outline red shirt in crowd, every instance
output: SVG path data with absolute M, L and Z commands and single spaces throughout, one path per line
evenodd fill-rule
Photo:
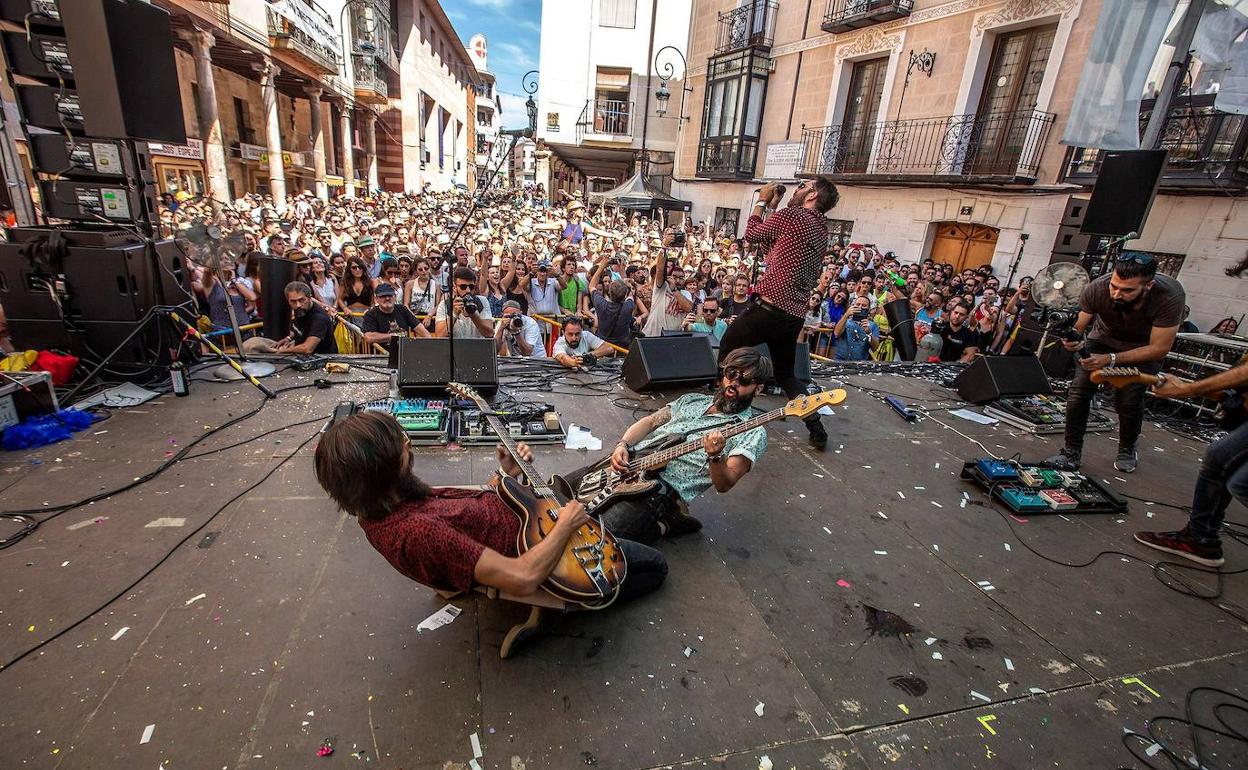
M 359 521 L 369 542 L 402 574 L 436 590 L 462 592 L 472 589 L 475 565 L 486 547 L 506 556 L 517 556 L 516 542 L 520 526 L 519 518 L 491 491 L 434 488 L 430 497 L 401 504 L 385 518 Z
M 759 294 L 785 312 L 800 318 L 806 317 L 808 299 L 816 287 L 827 247 L 827 220 L 823 214 L 804 207 L 786 207 L 776 211 L 765 220 L 756 214 L 749 218 L 744 238 L 752 242 L 768 242 L 772 244 L 766 256 L 766 269 L 759 282 Z

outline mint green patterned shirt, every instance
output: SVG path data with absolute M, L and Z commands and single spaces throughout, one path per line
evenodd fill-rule
M 663 438 L 676 435 L 686 441 L 696 439 L 715 430 L 724 430 L 736 423 L 745 422 L 757 415 L 757 411 L 751 408 L 737 415 L 729 415 L 720 413 L 706 414 L 713 402 L 713 396 L 691 393 L 682 396 L 670 404 L 671 419 L 638 444 L 637 449 L 644 449 L 660 442 Z M 660 471 L 660 477 L 679 494 L 682 500 L 689 503 L 712 485 L 706 452 L 700 448 L 672 461 Z M 765 452 L 767 441 L 765 428 L 758 427 L 728 439 L 724 451 L 727 456 L 742 456 L 754 463 Z

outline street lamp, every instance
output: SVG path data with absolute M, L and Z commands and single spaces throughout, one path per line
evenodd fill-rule
M 534 95 L 538 88 L 538 70 L 531 70 L 522 76 L 522 87 L 529 96 L 525 103 L 529 124 L 529 128 L 531 132 L 536 132 L 538 107 L 534 99 Z
M 671 97 L 671 92 L 667 86 L 668 81 L 674 77 L 676 72 L 673 61 L 669 60 L 664 62 L 660 65 L 660 58 L 664 52 L 670 50 L 678 57 L 681 63 L 682 81 L 682 94 L 678 122 L 682 123 L 690 118 L 684 115 L 686 94 L 692 93 L 693 89 L 683 79 L 687 73 L 687 62 L 684 56 L 676 47 L 668 45 L 662 48 L 655 54 L 654 68 L 659 71 L 660 84 L 654 95 L 657 101 L 656 114 L 660 118 L 666 115 L 668 102 Z

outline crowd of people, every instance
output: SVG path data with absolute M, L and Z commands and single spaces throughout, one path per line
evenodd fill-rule
M 230 305 L 242 325 L 260 316 L 258 257 L 284 258 L 296 264 L 294 295 L 310 298 L 319 331 L 325 326 L 319 311 L 351 321 L 368 343 L 389 347 L 393 336 L 494 338 L 500 355 L 551 357 L 570 367 L 626 349 L 634 336 L 685 332 L 708 335 L 716 348 L 731 323 L 750 305 L 766 263 L 725 228 L 594 207 L 592 213 L 579 195 L 548 205 L 540 187 L 492 194 L 478 205 L 459 191 L 413 195 L 388 193 L 324 202 L 307 193 L 290 198 L 282 215 L 268 196 L 250 195 L 214 209 L 207 200 L 184 201 L 162 211 L 162 225 L 167 235 L 184 236 L 210 225 L 219 236 L 211 244 L 200 240 L 194 286 L 204 316 L 217 331 L 230 327 Z M 829 243 L 818 287 L 810 294 L 800 337 L 815 355 L 840 360 L 895 360 L 901 355 L 891 336 L 887 304 L 903 299 L 911 305 L 915 341 L 933 334 L 941 343 L 919 350 L 943 361 L 968 360 L 978 352 L 1005 352 L 1030 300 L 1028 278 L 1003 291 L 990 266 L 961 270 L 929 260 L 911 264 L 873 245 Z M 257 350 L 308 352 L 305 330 L 297 323 L 294 339 L 249 343 Z M 322 352 L 330 343 L 319 339 L 310 349 Z

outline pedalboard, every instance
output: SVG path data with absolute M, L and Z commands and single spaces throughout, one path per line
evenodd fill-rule
M 982 458 L 963 463 L 962 478 L 978 485 L 1016 514 L 1064 513 L 1081 514 L 1089 513 L 1120 514 L 1128 512 L 1128 501 L 1097 480 L 1079 473 L 1065 472 L 1042 467 L 1035 463 L 1001 460 L 994 458 Z

